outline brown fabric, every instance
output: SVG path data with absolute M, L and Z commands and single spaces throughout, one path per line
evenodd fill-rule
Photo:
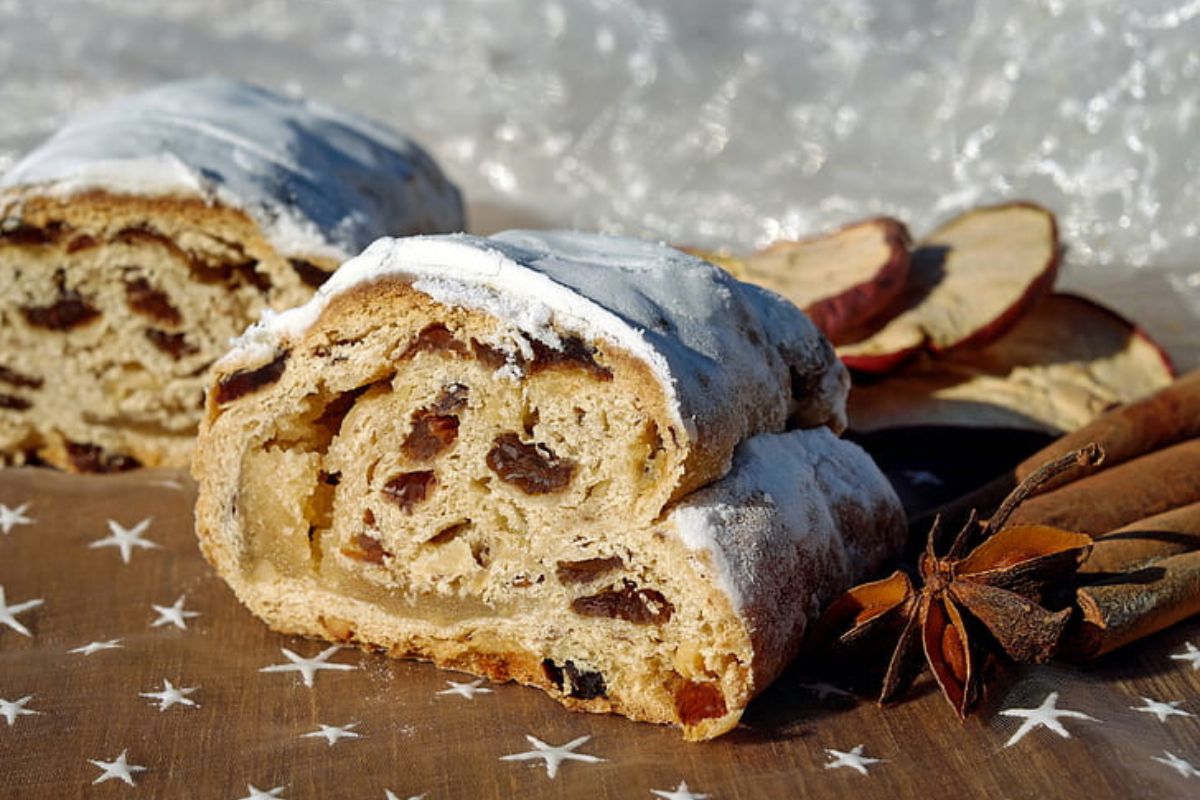
M 0 698 L 11 702 L 32 694 L 25 707 L 40 714 L 16 716 L 11 727 L 0 712 L 0 798 L 122 797 L 243 799 L 250 783 L 264 791 L 283 785 L 282 798 L 384 798 L 388 788 L 401 800 L 424 793 L 427 800 L 493 798 L 654 798 L 650 790 L 674 790 L 681 781 L 716 800 L 822 797 L 897 798 L 1041 797 L 1080 798 L 1196 796 L 1200 777 L 1185 777 L 1154 758 L 1170 752 L 1200 767 L 1200 717 L 1157 718 L 1131 710 L 1145 695 L 1200 716 L 1200 669 L 1172 656 L 1200 643 L 1200 622 L 1185 623 L 1080 670 L 1054 666 L 1029 671 L 964 726 L 925 680 L 915 700 L 890 709 L 801 687 L 805 679 L 791 672 L 752 705 L 742 728 L 710 744 L 684 744 L 677 732 L 612 717 L 569 713 L 538 691 L 507 685 L 470 699 L 436 693 L 471 677 L 346 649 L 332 655 L 329 662 L 356 665 L 353 671 L 320 671 L 307 689 L 296 673 L 263 673 L 260 668 L 286 662 L 280 647 L 311 657 L 328 645 L 273 634 L 241 608 L 199 556 L 191 531 L 192 484 L 181 473 L 157 471 L 98 477 L 15 469 L 0 471 L 0 504 L 33 520 L 0 533 L 0 580 L 9 606 L 41 597 L 45 604 L 15 615 L 34 635 L 28 638 L 0 622 Z M 1005 748 L 1021 721 L 999 710 L 1036 707 L 1054 690 L 1059 708 L 1084 712 L 1098 721 L 1062 718 L 1071 739 L 1039 727 Z M 564 762 L 552 781 L 539 761 L 500 761 L 501 756 L 531 750 L 526 734 L 555 746 L 590 735 L 576 751 L 605 759 L 602 763 Z M 127 565 L 116 548 L 88 546 L 110 535 L 109 518 L 129 529 L 149 517 L 143 537 L 161 546 L 134 550 Z M 103 772 L 87 760 L 112 761 L 126 748 L 129 763 L 147 767 L 131 788 L 117 780 L 91 785 Z M 139 693 L 160 691 L 164 680 L 197 690 L 188 697 L 199 706 L 159 709 Z M 851 769 L 827 769 L 828 748 L 848 752 L 859 744 L 875 762 L 864 776 Z M 188 629 L 155 626 L 151 603 L 169 607 L 183 594 L 185 609 L 201 614 L 186 620 Z M 361 738 L 343 739 L 331 747 L 320 738 L 300 738 L 319 726 L 355 723 Z M 82 656 L 67 650 L 116 637 L 124 647 Z

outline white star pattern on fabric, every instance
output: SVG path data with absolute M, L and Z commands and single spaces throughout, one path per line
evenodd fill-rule
M 342 726 L 334 726 L 318 723 L 319 730 L 308 733 L 302 735 L 301 738 L 322 738 L 326 739 L 328 745 L 331 747 L 343 738 L 359 738 L 361 735 L 352 730 L 359 724 L 356 721 Z
M 133 773 L 147 771 L 147 767 L 127 764 L 127 748 L 113 761 L 109 762 L 88 759 L 90 763 L 104 771 L 92 784 L 98 784 L 113 779 L 119 779 L 131 786 L 135 785 L 132 775 Z
M 31 504 L 27 502 L 19 506 L 12 508 L 4 504 L 0 503 L 0 531 L 7 535 L 18 525 L 31 525 L 36 521 L 25 514 Z
M 99 651 L 113 649 L 123 649 L 120 638 L 103 641 L 94 641 L 82 646 L 66 651 L 69 653 L 89 656 Z
M 652 794 L 664 800 L 708 800 L 711 796 L 707 794 L 698 793 L 694 793 L 690 791 L 686 782 L 681 782 L 674 791 L 662 790 L 650 790 Z
M 1100 722 L 1085 713 L 1057 708 L 1058 692 L 1050 692 L 1039 707 L 1028 709 L 1004 709 L 999 713 L 1006 716 L 1025 718 L 1019 728 L 1005 744 L 1005 748 L 1011 746 L 1022 739 L 1027 733 L 1040 726 L 1048 728 L 1064 738 L 1070 738 L 1070 734 L 1057 719 L 1061 717 L 1079 719 Z
M 182 609 L 187 595 L 183 595 L 178 598 L 172 606 L 162 606 L 155 604 L 150 604 L 159 616 L 151 623 L 151 627 L 157 627 L 170 624 L 182 630 L 187 630 L 186 619 L 199 617 L 201 613 Z
M 1190 717 L 1194 715 L 1177 707 L 1184 701 L 1168 701 L 1164 702 L 1156 701 L 1146 697 L 1140 697 L 1144 705 L 1137 707 L 1129 707 L 1133 710 L 1153 714 L 1161 722 L 1165 722 L 1169 716 L 1179 716 Z
M 176 688 L 169 680 L 163 679 L 163 690 L 156 692 L 142 692 L 140 696 L 155 700 L 159 711 L 164 711 L 175 705 L 198 707 L 197 703 L 187 696 L 196 691 L 198 687 L 184 688 Z
M 385 790 L 385 796 L 386 800 L 402 800 L 395 793 L 390 790 Z M 407 800 L 424 800 L 426 795 L 424 794 L 410 796 Z
M 278 786 L 268 790 L 261 790 L 252 785 L 248 784 L 247 789 L 250 794 L 239 800 L 285 800 L 282 796 L 282 792 L 285 790 L 286 786 Z
M 9 727 L 13 726 L 16 720 L 19 716 L 32 715 L 39 715 L 43 713 L 23 707 L 32 699 L 33 695 L 28 695 L 15 701 L 9 701 L 4 699 L 0 699 L 0 716 L 6 720 Z
M 816 682 L 812 683 L 803 683 L 798 685 L 802 688 L 814 692 L 819 700 L 823 700 L 830 696 L 849 697 L 853 697 L 853 694 L 827 682 Z
M 4 587 L 0 584 L 0 622 L 8 626 L 14 630 L 28 637 L 32 637 L 30 630 L 16 619 L 16 615 L 40 606 L 44 603 L 44 599 L 35 599 L 12 605 L 7 604 Z
M 877 759 L 863 755 L 864 745 L 859 744 L 847 752 L 829 748 L 825 748 L 826 753 L 831 756 L 831 760 L 824 765 L 826 769 L 851 768 L 864 775 L 868 774 L 867 766 L 883 762 L 887 759 Z
M 1166 765 L 1173 769 L 1183 777 L 1200 777 L 1200 770 L 1195 767 L 1188 761 L 1168 751 L 1163 750 L 1165 757 L 1151 756 L 1152 760 Z
M 1197 649 L 1191 642 L 1187 642 L 1184 651 L 1180 653 L 1170 655 L 1170 659 L 1190 662 L 1193 669 L 1200 670 L 1200 649 Z
M 435 695 L 448 695 L 455 694 L 470 700 L 477 694 L 492 693 L 491 689 L 481 686 L 484 681 L 481 678 L 468 683 L 462 683 L 454 681 L 446 681 L 450 688 L 438 691 Z
M 149 527 L 152 518 L 146 518 L 128 530 L 112 519 L 106 520 L 111 534 L 107 537 L 91 542 L 88 548 L 114 547 L 118 548 L 124 563 L 129 564 L 133 548 L 148 549 L 157 548 L 161 546 L 141 536 Z
M 312 688 L 316 672 L 320 670 L 356 670 L 356 665 L 337 663 L 327 663 L 327 659 L 341 648 L 335 645 L 325 649 L 312 658 L 304 658 L 289 649 L 281 648 L 281 652 L 292 663 L 271 665 L 260 669 L 259 672 L 284 672 L 295 671 L 301 673 L 304 685 Z
M 560 746 L 552 746 L 531 735 L 527 735 L 526 738 L 535 750 L 502 756 L 499 760 L 504 761 L 515 761 L 542 760 L 549 778 L 554 779 L 562 762 L 571 760 L 589 763 L 601 763 L 604 759 L 593 755 L 578 753 L 573 751 L 590 740 L 591 736 L 584 736 L 580 737 Z

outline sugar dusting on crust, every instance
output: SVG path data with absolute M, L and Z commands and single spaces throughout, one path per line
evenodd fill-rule
M 346 259 L 380 236 L 462 230 L 464 223 L 461 198 L 427 153 L 410 140 L 377 123 L 312 102 L 290 98 L 247 84 L 214 77 L 169 84 L 121 99 L 65 126 L 0 178 L 0 187 L 64 196 L 97 189 L 117 193 L 195 197 L 245 210 L 261 227 L 269 242 L 284 256 Z
M 667 522 L 689 549 L 703 554 L 716 585 L 727 594 L 736 612 L 748 620 L 750 629 L 768 637 L 755 648 L 783 654 L 802 633 L 809 619 L 834 596 L 870 574 L 899 549 L 905 534 L 904 512 L 895 492 L 868 454 L 855 444 L 839 439 L 826 428 L 757 435 L 739 446 L 729 475 L 679 502 L 668 514 Z
M 483 310 L 550 346 L 559 346 L 559 331 L 614 343 L 649 365 L 664 389 L 682 428 L 690 437 L 724 423 L 736 426 L 735 442 L 759 430 L 782 429 L 789 415 L 807 425 L 843 426 L 848 377 L 829 344 L 802 312 L 771 293 L 740 282 L 710 264 L 666 246 L 634 239 L 573 232 L 508 231 L 488 238 L 460 235 L 382 239 L 342 266 L 306 305 L 278 314 L 269 313 L 235 342 L 226 364 L 264 360 L 313 325 L 331 298 L 355 286 L 392 275 L 412 280 L 413 286 L 443 304 Z

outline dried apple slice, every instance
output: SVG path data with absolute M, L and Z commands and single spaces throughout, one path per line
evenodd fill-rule
M 895 219 L 880 217 L 857 222 L 828 233 L 793 241 L 779 241 L 753 254 L 739 257 L 726 252 L 680 248 L 722 267 L 739 279 L 768 288 L 782 295 L 804 310 L 828 338 L 835 343 L 857 339 L 867 322 L 895 305 L 900 299 L 907 285 L 910 237 L 904 225 Z
M 854 387 L 849 398 L 850 427 L 859 432 L 927 425 L 1012 428 L 1060 433 L 1080 428 L 1114 405 L 1134 400 L 1170 384 L 1174 374 L 1169 358 L 1148 335 L 1117 314 L 1092 301 L 1070 294 L 1052 294 L 1034 307 L 1014 328 L 984 349 L 959 351 L 935 358 L 925 355 L 886 377 Z
M 1007 331 L 1033 304 L 1051 289 L 1061 254 L 1053 213 L 1031 203 L 1011 203 L 967 211 L 936 230 L 913 251 L 907 286 L 898 313 L 869 336 L 839 348 L 839 355 L 851 369 L 875 373 L 891 371 L 922 350 L 937 353 L 986 344 Z

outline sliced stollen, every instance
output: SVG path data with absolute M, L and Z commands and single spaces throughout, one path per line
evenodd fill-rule
M 76 471 L 109 471 L 143 465 L 185 466 L 198 421 L 206 369 L 264 308 L 283 309 L 306 300 L 336 266 L 380 236 L 457 231 L 464 227 L 460 195 L 425 152 L 405 137 L 365 119 L 241 83 L 213 78 L 174 83 L 124 98 L 66 126 L 0 178 L 0 464 L 39 460 Z
M 747 702 L 783 669 L 820 604 L 871 572 L 900 545 L 904 527 L 898 499 L 866 453 L 836 437 L 844 425 L 847 372 L 805 314 L 771 292 L 738 281 L 712 265 L 664 246 L 600 235 L 512 231 L 484 239 L 464 235 L 381 240 L 340 268 L 309 303 L 253 325 L 214 369 L 192 469 L 200 485 L 196 526 L 204 553 L 249 608 L 278 630 L 348 642 L 543 688 L 569 707 L 682 726 L 687 739 L 711 738 L 735 726 Z

